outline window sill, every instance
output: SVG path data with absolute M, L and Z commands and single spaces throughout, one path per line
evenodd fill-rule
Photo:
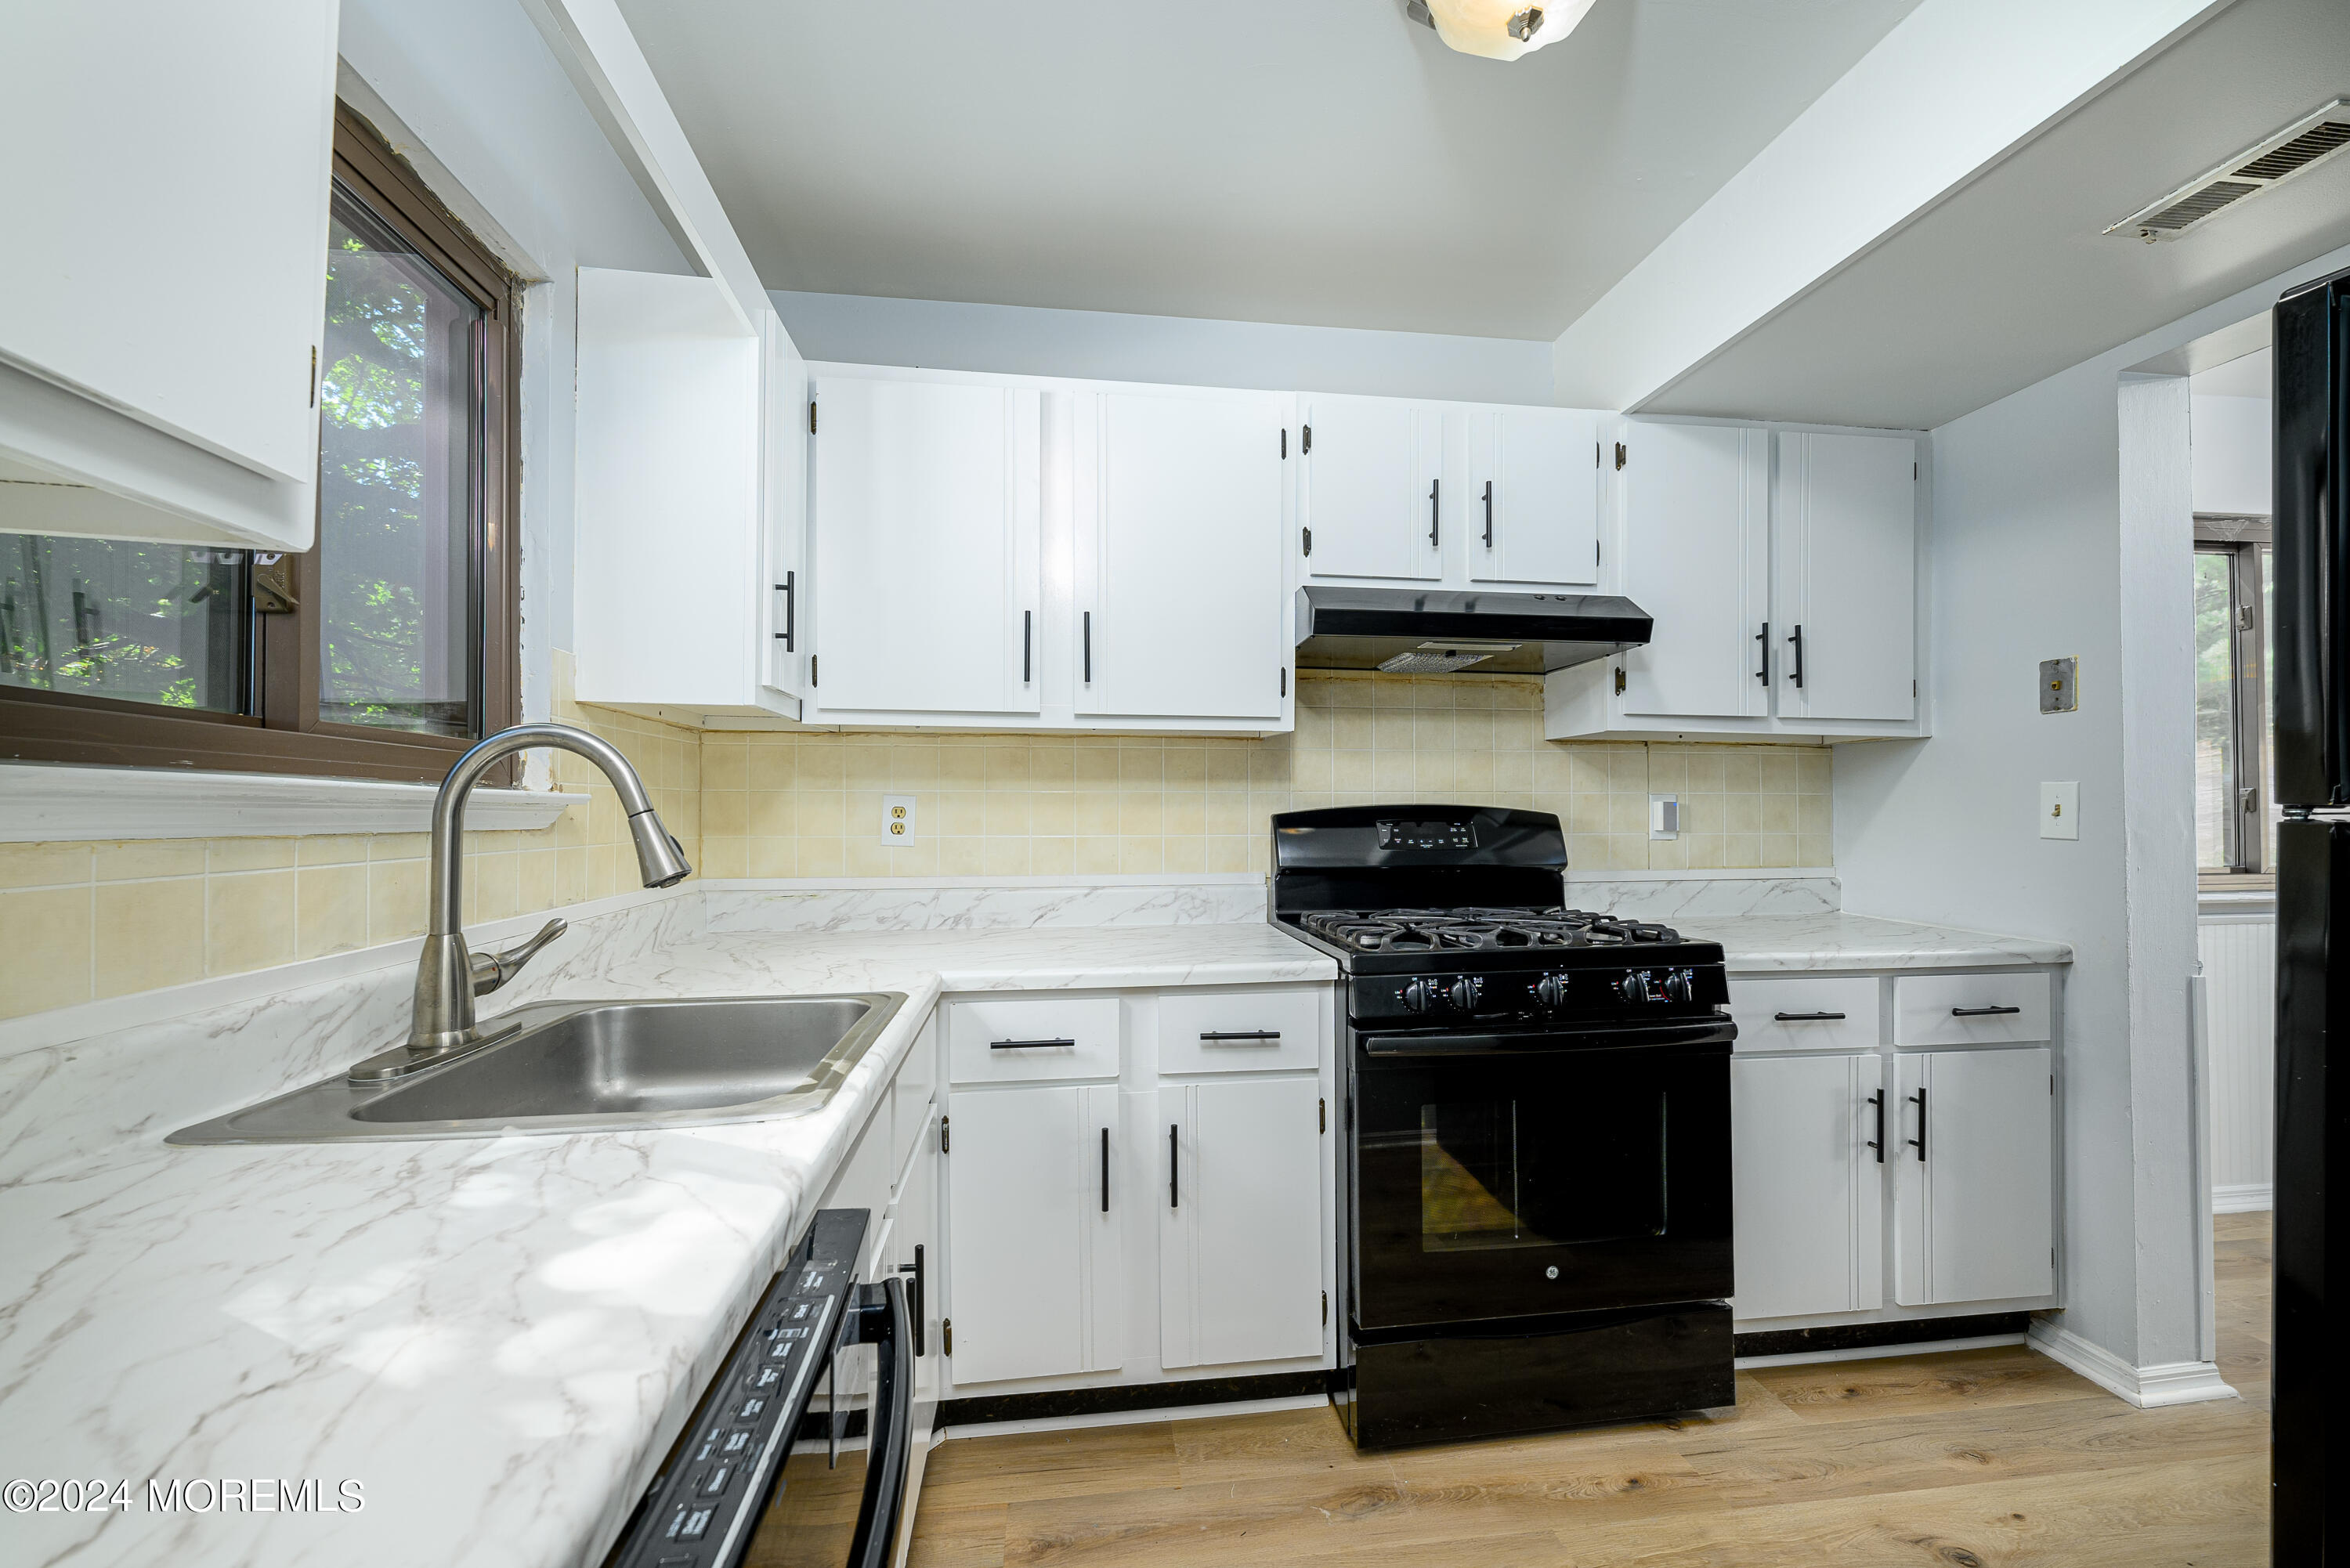
M 437 787 L 430 784 L 268 774 L 24 763 L 0 763 L 0 843 L 335 835 L 427 831 Z M 537 791 L 477 788 L 466 802 L 465 826 L 476 830 L 534 830 L 545 827 L 584 796 Z

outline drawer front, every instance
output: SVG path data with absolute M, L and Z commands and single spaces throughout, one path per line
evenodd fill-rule
M 1313 1069 L 1319 1065 L 1324 992 L 1312 987 L 1257 992 L 1185 991 L 1163 993 L 1159 1002 L 1159 1070 L 1163 1075 Z
M 1905 1047 L 2048 1041 L 2050 1037 L 2050 978 L 2044 971 L 1995 973 L 1904 975 L 1895 981 L 1894 1042 Z
M 1119 1071 L 1119 1004 L 1116 998 L 1022 997 L 958 1001 L 951 1005 L 951 1072 L 956 1084 L 1116 1077 Z
M 1881 1044 L 1879 1000 L 1880 981 L 1874 977 L 1794 975 L 1730 981 L 1730 1006 L 1739 1032 L 1734 1049 L 1738 1054 L 1818 1050 L 1872 1050 Z

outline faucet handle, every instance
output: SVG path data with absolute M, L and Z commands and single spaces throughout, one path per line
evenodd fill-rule
M 567 921 L 554 918 L 524 944 L 497 952 L 473 951 L 468 954 L 473 995 L 480 996 L 494 992 L 512 980 L 536 953 L 567 930 Z

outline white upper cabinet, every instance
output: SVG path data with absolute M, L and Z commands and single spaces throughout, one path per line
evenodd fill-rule
M 5 177 L 6 239 L 0 246 L 0 530 L 308 548 L 315 530 L 317 354 L 322 339 L 338 6 L 331 0 L 255 0 L 230 6 L 120 0 L 108 5 L 15 4 L 0 20 L 0 142 L 11 150 Z
M 1911 438 L 1784 431 L 1777 435 L 1775 493 L 1777 696 L 1782 718 L 1905 722 L 1916 716 L 1916 444 Z
M 1085 390 L 1076 398 L 1075 419 L 1075 712 L 1101 719 L 1284 721 L 1290 711 L 1287 594 L 1282 543 L 1287 510 L 1287 423 L 1295 400 L 1284 395 L 1154 389 Z
M 1300 398 L 1300 544 L 1310 571 L 1315 576 L 1433 581 L 1442 576 L 1440 514 L 1445 412 L 1441 404 L 1394 399 L 1308 393 Z
M 1761 674 L 1768 588 L 1767 452 L 1762 430 L 1740 427 L 1634 423 L 1626 431 L 1627 462 L 1622 484 L 1626 539 L 1625 593 L 1654 619 L 1652 641 L 1620 657 L 1625 677 L 1622 709 L 1627 714 L 1678 718 L 1761 717 L 1769 712 L 1769 686 Z
M 827 374 L 814 382 L 815 428 L 811 465 L 814 683 L 811 718 L 912 713 L 1034 714 L 1039 711 L 1041 393 L 1032 387 L 903 379 L 867 379 Z
M 798 618 L 788 598 L 798 591 L 796 563 L 770 557 L 797 537 L 797 481 L 786 441 L 771 464 L 767 446 L 787 421 L 763 407 L 763 397 L 798 399 L 797 360 L 776 320 L 748 333 L 712 279 L 582 268 L 578 275 L 577 467 L 574 575 L 577 694 L 579 700 L 689 719 L 711 714 L 798 714 L 782 668 L 766 651 Z
M 1459 492 L 1471 581 L 1591 587 L 1598 582 L 1598 537 L 1604 476 L 1598 459 L 1602 416 L 1586 410 L 1515 407 L 1464 409 L 1458 417 L 1465 454 L 1465 483 Z

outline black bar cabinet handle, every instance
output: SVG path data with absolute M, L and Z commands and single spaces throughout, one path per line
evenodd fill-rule
M 785 582 L 775 585 L 776 589 L 785 595 L 785 625 L 783 630 L 775 634 L 777 639 L 785 642 L 787 652 L 795 651 L 795 571 L 787 571 Z
M 1109 1211 L 1109 1130 L 1106 1126 L 1100 1132 L 1101 1183 L 1100 1197 L 1100 1210 L 1105 1214 Z
M 1214 1031 L 1201 1032 L 1199 1036 L 1201 1041 L 1209 1043 L 1251 1041 L 1254 1042 L 1277 1043 L 1282 1037 L 1279 1031 L 1260 1030 L 1256 1031 Z
M 925 1263 L 923 1244 L 917 1243 L 914 1248 L 914 1260 L 911 1263 L 899 1265 L 898 1272 L 913 1276 L 907 1289 L 908 1305 L 913 1355 L 919 1358 L 926 1354 L 924 1343 L 924 1298 Z
M 1085 682 L 1090 683 L 1092 676 L 1090 626 L 1091 622 L 1091 611 L 1083 613 L 1082 622 L 1083 679 Z
M 1170 1124 L 1169 1132 L 1170 1150 L 1170 1207 L 1173 1209 L 1180 1207 L 1178 1176 L 1179 1150 L 1178 1124 Z
M 1882 1166 L 1885 1160 L 1884 1144 L 1885 1137 L 1885 1093 L 1880 1089 L 1869 1096 L 1868 1102 L 1874 1109 L 1876 1137 L 1866 1143 L 1866 1147 L 1874 1151 L 1875 1161 Z
M 1775 1022 L 1845 1021 L 1848 1015 L 1842 1012 L 1819 1011 L 1804 1012 L 1781 1012 L 1773 1014 Z
M 1978 1007 L 1953 1007 L 1950 1013 L 1954 1017 L 1969 1017 L 2020 1014 L 2022 1010 L 2019 1005 L 1988 1005 Z
M 1794 667 L 1791 677 L 1792 684 L 1799 689 L 1804 688 L 1804 649 L 1803 626 L 1797 623 L 1789 640 L 1794 645 Z
M 1493 524 L 1492 519 L 1493 488 L 1492 480 L 1488 480 L 1484 485 L 1483 495 L 1484 521 L 1483 542 L 1484 547 L 1490 550 L 1493 547 Z
M 1755 678 L 1758 681 L 1768 685 L 1767 674 L 1770 626 L 1766 620 L 1755 639 L 1759 645 L 1758 664 Z
M 1041 1038 L 1037 1039 L 1008 1039 L 991 1042 L 990 1050 L 1045 1048 L 1073 1048 L 1078 1044 L 1074 1038 Z
M 1439 501 L 1440 479 L 1431 480 L 1430 501 L 1430 525 L 1429 539 L 1431 548 L 1439 547 L 1440 538 L 1440 504 Z
M 1926 1090 L 1922 1085 L 1918 1093 L 1908 1099 L 1918 1106 L 1918 1134 L 1915 1139 L 1905 1140 L 1905 1144 L 1917 1149 L 1919 1161 L 1922 1165 L 1927 1159 L 1927 1111 Z
M 1030 683 L 1032 678 L 1033 628 L 1034 611 L 1024 611 L 1023 658 L 1023 684 Z

